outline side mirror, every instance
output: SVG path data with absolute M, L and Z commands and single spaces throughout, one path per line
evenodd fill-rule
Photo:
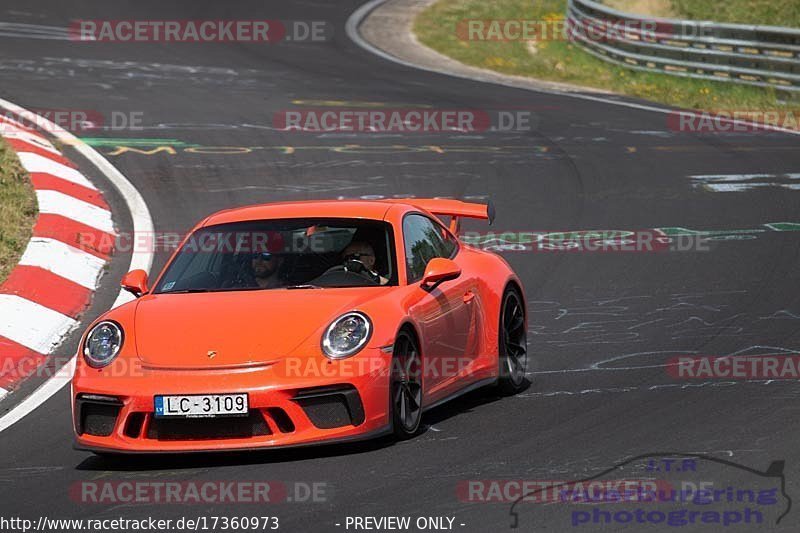
M 442 282 L 458 278 L 461 274 L 461 269 L 453 260 L 442 258 L 434 258 L 427 264 L 421 285 L 426 291 L 431 291 Z
M 121 287 L 125 290 L 131 293 L 137 298 L 148 292 L 148 278 L 147 274 L 144 270 L 138 269 L 127 273 L 122 279 L 121 283 Z

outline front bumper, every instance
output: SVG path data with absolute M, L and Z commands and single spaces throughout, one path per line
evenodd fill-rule
M 389 372 L 391 357 L 377 349 L 367 349 L 350 360 L 324 361 L 320 365 L 300 366 L 301 372 L 287 372 L 286 360 L 242 368 L 196 369 L 157 369 L 144 367 L 136 360 L 120 375 L 114 375 L 113 365 L 101 371 L 80 366 L 72 383 L 73 418 L 76 435 L 76 448 L 97 451 L 131 453 L 159 453 L 238 450 L 302 446 L 327 442 L 352 441 L 379 435 L 389 430 Z M 248 393 L 250 411 L 248 417 L 172 419 L 156 418 L 154 414 L 154 396 L 160 395 L 221 394 Z M 351 364 L 358 359 L 369 364 Z

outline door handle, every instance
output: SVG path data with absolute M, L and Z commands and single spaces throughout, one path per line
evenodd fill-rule
M 469 291 L 464 294 L 463 299 L 464 303 L 468 304 L 472 302 L 475 296 L 475 295 L 473 291 Z

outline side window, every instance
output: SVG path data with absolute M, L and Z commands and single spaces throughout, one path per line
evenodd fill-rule
M 451 258 L 456 246 L 455 241 L 439 226 L 425 216 L 412 214 L 405 217 L 403 224 L 403 229 L 408 280 L 409 284 L 418 281 L 423 277 L 426 266 L 431 259 L 438 257 Z
M 443 228 L 439 228 L 441 234 L 443 239 L 442 244 L 443 248 L 442 249 L 443 254 L 442 257 L 451 258 L 454 254 L 458 246 L 456 240 L 448 231 Z

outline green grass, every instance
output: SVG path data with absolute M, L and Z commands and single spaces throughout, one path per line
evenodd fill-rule
M 28 175 L 22 167 L 13 151 L 0 138 L 0 284 L 4 281 L 16 264 L 28 243 L 32 232 L 32 227 L 37 211 L 37 205 L 32 187 Z
M 670 0 L 674 9 L 681 18 L 750 24 L 774 25 L 800 28 L 800 1 L 794 0 Z
M 620 10 L 639 14 L 696 20 L 708 20 L 723 22 L 800 27 L 800 2 L 795 0 L 635 0 L 604 0 L 605 4 Z
M 464 63 L 505 73 L 596 88 L 685 108 L 716 110 L 746 109 L 751 110 L 795 110 L 800 107 L 800 98 L 771 90 L 728 83 L 684 78 L 664 74 L 636 71 L 611 64 L 594 57 L 573 44 L 562 40 L 542 41 L 535 43 L 536 53 L 531 53 L 527 43 L 522 41 L 470 41 L 459 38 L 456 30 L 458 22 L 468 19 L 529 19 L 534 20 L 563 19 L 566 7 L 566 0 L 441 0 L 420 14 L 415 22 L 414 31 L 422 43 Z M 712 4 L 712 0 L 686 0 L 692 2 Z

